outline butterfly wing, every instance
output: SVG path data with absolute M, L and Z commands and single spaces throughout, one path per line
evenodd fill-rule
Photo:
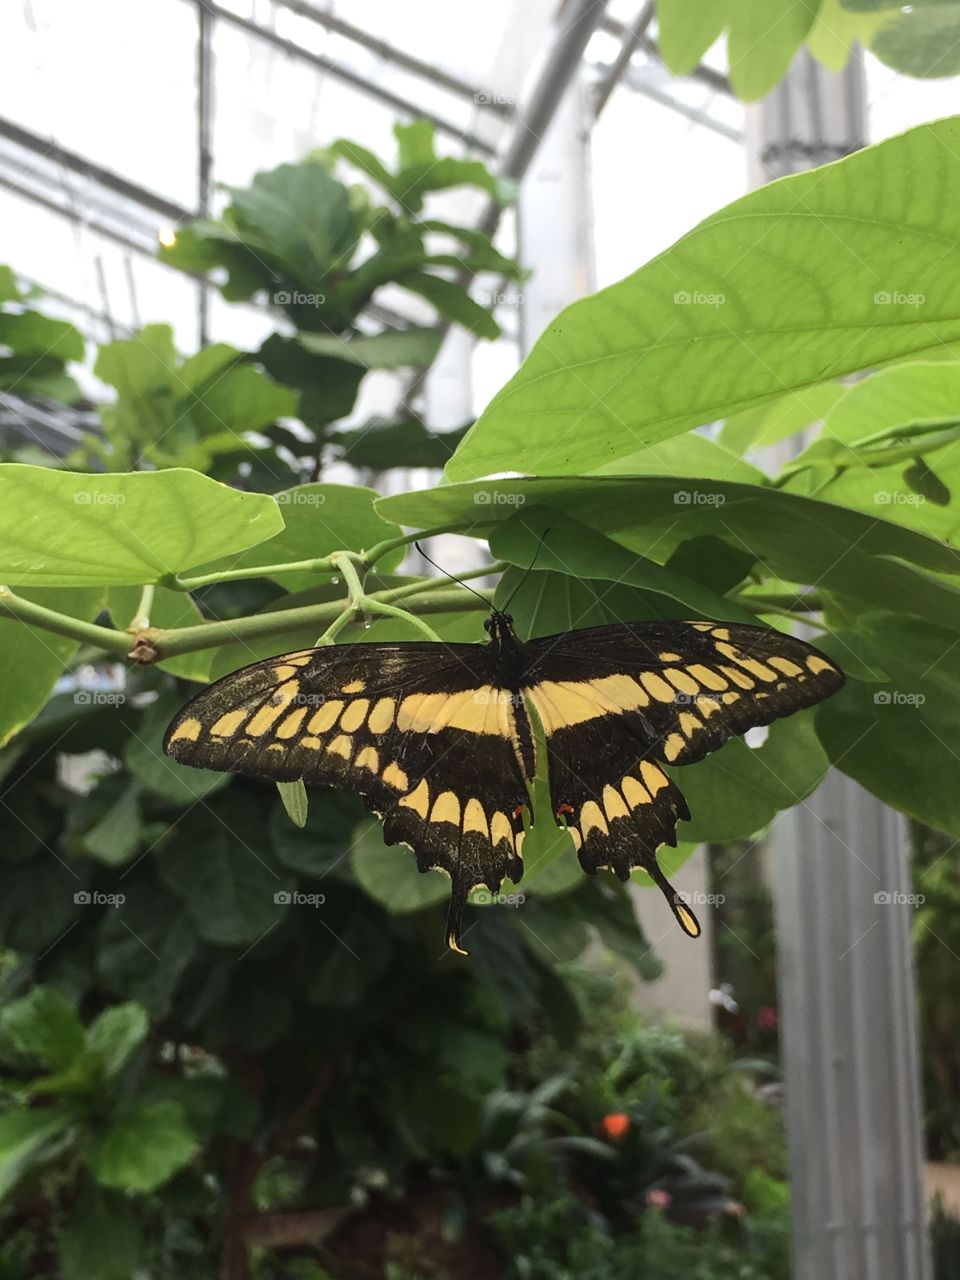
M 656 849 L 663 844 L 676 845 L 676 822 L 690 817 L 683 795 L 661 766 L 695 763 L 736 735 L 822 701 L 842 687 L 844 677 L 835 664 L 811 646 L 776 631 L 747 625 L 703 622 L 664 622 L 605 626 L 534 640 L 526 646 L 531 659 L 523 687 L 545 730 L 554 816 L 569 827 L 585 871 L 609 866 L 625 881 L 634 865 L 645 869 L 660 887 L 683 929 L 694 937 L 701 931 L 694 915 L 676 895 L 657 864 Z
M 480 884 L 497 893 L 504 875 L 521 878 L 522 807 L 529 804 L 517 722 L 526 712 L 496 682 L 493 659 L 488 645 L 405 644 L 331 646 L 283 655 L 245 667 L 210 685 L 181 710 L 166 732 L 163 749 L 181 763 L 276 780 L 328 785 L 358 793 L 383 823 L 386 843 L 406 843 L 414 850 L 421 872 L 435 867 L 450 874 L 453 884 L 448 930 L 449 945 L 460 950 L 460 919 L 469 891 Z

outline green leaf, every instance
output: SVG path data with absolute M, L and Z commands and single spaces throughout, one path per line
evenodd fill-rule
M 148 880 L 140 877 L 124 887 L 127 900 L 120 909 L 105 913 L 98 928 L 96 972 L 108 990 L 133 999 L 144 1006 L 153 1017 L 162 1018 L 169 1013 L 173 996 L 185 970 L 195 957 L 198 946 L 197 934 L 179 898 L 151 876 Z
M 357 797 L 340 791 L 314 789 L 308 814 L 302 827 L 293 826 L 284 812 L 273 806 L 268 822 L 272 848 L 278 860 L 284 867 L 301 875 L 322 878 L 329 873 L 349 877 L 349 854 L 357 824 L 366 813 Z
M 843 383 L 827 382 L 790 393 L 758 407 L 746 410 L 727 419 L 719 435 L 720 444 L 740 455 L 750 449 L 759 449 L 778 442 L 798 432 L 825 415 L 847 390 Z
M 807 46 L 812 55 L 823 65 L 833 72 L 841 72 L 846 65 L 854 44 L 858 42 L 865 47 L 869 46 L 876 31 L 887 19 L 887 15 L 881 13 L 873 14 L 854 13 L 845 8 L 839 0 L 821 0 L 817 19 L 807 38 Z
M 817 15 L 820 0 L 740 0 L 729 9 L 728 61 L 731 83 L 738 96 L 747 101 L 754 101 L 762 97 L 783 78 L 797 50 L 810 30 Z
M 230 779 L 228 774 L 182 766 L 163 753 L 162 744 L 163 734 L 173 717 L 183 704 L 183 698 L 172 689 L 165 689 L 149 708 L 132 734 L 124 755 L 124 760 L 134 779 L 149 791 L 174 804 L 186 804 L 201 799 L 226 786 Z
M 377 509 L 399 522 L 422 528 L 451 527 L 486 534 L 521 507 L 527 513 L 537 504 L 561 513 L 576 509 L 579 521 L 643 556 L 667 559 L 680 543 L 701 535 L 717 536 L 751 553 L 767 573 L 791 583 L 813 583 L 883 609 L 894 592 L 903 611 L 935 617 L 960 629 L 960 594 L 958 588 L 919 569 L 950 575 L 960 573 L 960 553 L 932 538 L 872 515 L 774 489 L 712 480 L 707 482 L 679 478 L 547 477 L 476 482 L 381 499 Z M 544 526 L 541 518 L 536 527 L 538 537 Z
M 296 827 L 303 828 L 306 824 L 308 813 L 308 799 L 306 789 L 301 778 L 291 783 L 278 782 L 276 786 L 285 811 Z
M 139 787 L 134 784 L 125 788 L 99 821 L 83 835 L 83 844 L 86 851 L 108 866 L 117 866 L 128 862 L 139 849 L 141 836 L 141 818 L 139 802 Z
M 960 364 L 942 361 L 915 361 L 879 371 L 847 388 L 842 396 L 830 406 L 824 421 L 824 435 L 851 444 L 863 443 L 903 428 L 925 424 L 956 423 L 960 420 Z
M 356 244 L 357 230 L 347 188 L 333 176 L 323 164 L 309 160 L 296 164 L 283 164 L 269 171 L 257 173 L 248 188 L 230 188 L 232 198 L 231 213 L 242 239 L 257 251 L 264 250 L 268 260 L 281 265 L 289 278 L 319 292 L 328 273 L 343 260 Z
M 88 1156 L 89 1167 L 101 1186 L 133 1191 L 149 1192 L 167 1181 L 192 1158 L 197 1146 L 196 1138 L 188 1125 L 183 1108 L 172 1100 L 150 1103 L 131 1103 L 117 1111 L 106 1131 L 94 1145 Z
M 424 271 L 408 271 L 396 277 L 398 285 L 426 299 L 440 315 L 463 326 L 480 337 L 492 340 L 500 336 L 500 328 L 493 315 L 473 299 L 463 285 Z
M 768 826 L 778 811 L 788 808 L 812 792 L 828 769 L 829 761 L 814 731 L 812 713 L 800 713 L 771 725 L 762 746 L 750 749 L 742 739 L 735 739 L 699 763 L 670 771 L 688 802 L 692 820 L 680 825 L 679 834 L 684 842 L 694 848 L 701 843 L 715 843 L 750 837 Z
M 64 935 L 76 918 L 78 906 L 74 896 L 86 888 L 83 875 L 72 875 L 69 869 L 42 851 L 40 855 L 21 865 L 4 867 L 3 892 L 0 896 L 0 941 L 6 947 L 30 956 L 37 956 L 45 952 Z
M 17 313 L 9 312 L 0 313 L 0 346 L 9 348 L 13 353 L 42 355 L 61 361 L 73 360 L 80 361 L 84 359 L 84 341 L 78 330 L 71 324 L 31 310 L 25 310 Z
M 38 627 L 29 626 L 13 618 L 0 618 L 0 679 L 4 692 L 0 710 L 0 746 L 4 745 L 39 713 L 49 698 L 66 665 L 79 648 L 79 642 Z M 19 593 L 31 602 L 84 621 L 93 621 L 99 612 L 103 592 L 95 588 L 49 589 L 29 590 Z
M 341 450 L 340 459 L 358 468 L 368 468 L 377 472 L 397 467 L 421 467 L 444 468 L 469 427 L 440 432 L 429 431 L 419 419 L 393 421 L 374 417 L 361 427 L 340 431 L 330 437 L 330 442 Z
M 280 417 L 297 415 L 298 397 L 292 389 L 274 383 L 262 373 L 248 365 L 235 368 L 225 374 L 217 375 L 196 391 L 196 398 L 190 408 L 191 420 L 202 434 L 209 435 L 226 430 L 232 434 L 259 429 L 272 423 Z
M 921 78 L 940 78 L 956 75 L 960 70 L 960 3 L 942 1 L 938 3 L 916 4 L 904 9 L 878 30 L 870 42 L 871 52 L 881 61 L 900 73 Z
M 275 496 L 278 511 L 283 512 L 284 528 L 280 533 L 257 547 L 201 567 L 203 573 L 210 573 L 222 569 L 253 568 L 322 557 L 335 550 L 348 549 L 358 551 L 368 548 L 381 541 L 400 535 L 401 530 L 378 514 L 373 506 L 378 495 L 372 490 L 357 486 L 313 483 L 282 491 Z M 322 572 L 301 572 L 276 574 L 274 579 L 291 592 L 306 590 L 331 577 L 332 570 Z M 381 560 L 379 567 L 384 570 L 396 565 L 402 560 L 405 551 L 401 548 Z
M 495 527 L 490 538 L 491 550 L 496 557 L 525 568 L 537 556 L 538 569 L 568 574 L 581 582 L 591 579 L 607 580 L 623 586 L 641 588 L 654 606 L 664 610 L 659 616 L 677 616 L 688 613 L 693 616 L 755 622 L 754 615 L 700 583 L 653 561 L 638 557 L 619 543 L 598 534 L 588 527 L 553 510 L 533 507 L 530 511 L 525 508 L 505 524 Z M 584 625 L 571 619 L 570 628 Z M 549 532 L 541 543 L 541 536 L 548 528 Z
M 696 433 L 689 433 L 647 447 L 625 457 L 602 463 L 590 469 L 590 474 L 681 475 L 706 479 L 726 479 L 749 483 L 766 484 L 766 477 L 759 469 L 743 461 L 726 447 Z
M 56 1141 L 65 1137 L 71 1125 L 71 1113 L 63 1107 L 46 1107 L 41 1109 L 13 1111 L 0 1116 L 0 1200 L 4 1197 L 24 1175 L 51 1157 L 61 1144 Z
M 875 680 L 849 679 L 843 690 L 816 711 L 816 728 L 829 755 L 839 768 L 890 805 L 938 829 L 960 837 L 960 797 L 954 787 L 944 785 L 944 762 L 960 755 L 960 651 L 955 634 L 931 622 L 886 615 L 865 617 L 857 627 L 823 637 L 821 646 L 841 663 L 851 649 L 875 671 Z
M 143 1238 L 134 1207 L 122 1194 L 108 1192 L 91 1184 L 84 1187 L 71 1209 L 59 1236 L 60 1266 L 63 1280 L 130 1280 L 136 1273 L 143 1249 Z
M 314 334 L 302 332 L 297 335 L 297 341 L 311 354 L 332 357 L 359 365 L 366 369 L 395 369 L 424 366 L 431 363 L 439 349 L 443 334 L 439 328 L 414 327 L 405 330 L 389 331 L 374 335 L 344 336 Z
M 370 896 L 393 913 L 402 914 L 419 910 L 448 899 L 450 894 L 450 878 L 436 869 L 424 873 L 418 872 L 414 856 L 404 847 L 385 846 L 379 822 L 367 822 L 359 828 L 351 850 L 352 866 L 358 882 Z
M 249 797 L 229 799 L 213 811 L 193 809 L 178 824 L 176 840 L 166 849 L 159 865 L 164 884 L 183 898 L 187 912 L 201 937 L 220 946 L 250 946 L 265 936 L 289 910 L 294 880 L 276 869 L 266 846 L 264 819 Z M 198 848 L 204 849 L 202 859 L 195 856 Z
M 0 580 L 8 585 L 89 586 L 154 583 L 217 557 L 239 552 L 276 534 L 284 526 L 279 507 L 265 494 L 239 492 L 195 472 L 180 469 L 124 474 L 81 474 L 19 464 L 1 464 L 0 469 Z
M 601 448 L 607 461 L 777 396 L 912 353 L 933 350 L 960 337 L 960 265 L 942 248 L 960 237 L 960 120 L 950 119 L 918 128 L 826 167 L 771 183 L 718 212 L 629 278 L 567 308 L 547 329 L 513 379 L 495 397 L 445 469 L 453 481 L 503 471 L 562 474 L 594 467 Z
M 676 76 L 686 75 L 698 65 L 703 56 L 719 37 L 727 24 L 729 4 L 727 0 L 700 0 L 695 5 L 686 0 L 658 0 L 657 7 L 658 31 L 658 51 L 667 68 Z
M 37 1060 L 54 1072 L 67 1067 L 83 1049 L 85 1039 L 83 1027 L 73 1005 L 58 991 L 49 987 L 37 986 L 26 996 L 7 1006 L 0 1015 L 0 1026 L 5 1034 L 19 1051 Z
M 98 1062 L 106 1078 L 111 1078 L 121 1070 L 135 1050 L 144 1042 L 149 1030 L 148 1018 L 144 1009 L 138 1003 L 130 1002 L 126 1004 L 113 1006 L 101 1012 L 90 1026 L 86 1035 L 86 1046 L 88 1054 Z

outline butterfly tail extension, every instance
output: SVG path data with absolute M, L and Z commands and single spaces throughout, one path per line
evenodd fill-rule
M 701 926 L 695 914 L 676 890 L 672 886 L 660 867 L 655 852 L 646 850 L 641 862 L 642 868 L 651 878 L 661 891 L 681 928 L 690 938 L 698 938 L 701 934 Z

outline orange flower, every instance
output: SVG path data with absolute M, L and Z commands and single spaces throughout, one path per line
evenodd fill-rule
M 619 1142 L 624 1138 L 631 1125 L 631 1121 L 628 1114 L 620 1112 L 607 1114 L 601 1122 L 600 1127 L 607 1138 L 613 1142 Z

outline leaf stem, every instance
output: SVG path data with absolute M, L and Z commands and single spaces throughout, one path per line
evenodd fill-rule
M 18 596 L 6 587 L 0 587 L 0 617 L 8 617 L 97 647 L 110 653 L 126 657 L 131 647 L 131 637 L 126 633 L 84 621 L 42 606 Z

